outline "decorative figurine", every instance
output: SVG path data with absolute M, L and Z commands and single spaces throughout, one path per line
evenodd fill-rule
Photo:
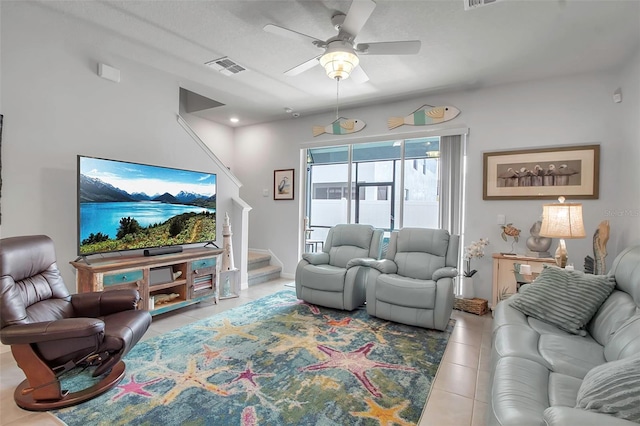
M 413 125 L 417 126 L 439 124 L 453 119 L 460 114 L 460 110 L 452 106 L 439 106 L 423 105 L 405 117 L 390 117 L 388 120 L 388 129 L 391 130 L 403 125 Z
M 340 117 L 327 126 L 313 126 L 312 131 L 314 137 L 324 134 L 341 135 L 349 134 L 361 131 L 366 125 L 366 124 L 363 120 Z
M 544 258 L 550 258 L 552 257 L 549 251 L 552 242 L 552 238 L 545 237 L 541 237 L 539 233 L 540 233 L 542 222 L 537 220 L 530 229 L 531 236 L 527 239 L 526 244 L 528 249 L 527 256 L 531 257 Z
M 594 257 L 588 256 L 585 257 L 584 269 L 586 273 L 597 274 L 599 275 L 606 274 L 606 255 L 607 257 L 606 245 L 608 241 L 610 232 L 610 225 L 608 219 L 600 222 L 593 236 L 593 243 Z
M 502 231 L 501 236 L 504 241 L 508 241 L 507 237 L 509 236 L 513 237 L 513 241 L 511 245 L 511 252 L 507 253 L 501 253 L 503 254 L 512 255 L 516 254 L 513 251 L 514 244 L 518 242 L 521 230 L 515 227 L 514 227 L 512 223 L 509 223 L 505 225 L 501 225 Z
M 231 294 L 231 287 L 230 276 L 226 274 L 224 282 L 222 286 L 222 297 L 229 297 Z
M 222 271 L 227 271 L 235 269 L 233 256 L 232 241 L 231 236 L 233 235 L 231 229 L 230 220 L 227 212 L 225 216 L 223 227 L 223 246 L 224 252 L 222 262 Z

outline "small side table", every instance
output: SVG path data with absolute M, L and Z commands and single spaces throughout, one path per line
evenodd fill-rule
M 514 263 L 514 273 L 516 281 L 516 290 L 518 291 L 524 285 L 532 283 L 537 277 L 540 273 L 534 272 L 530 274 L 521 274 L 519 270 L 520 264 Z
M 519 286 L 516 274 L 516 264 L 521 265 L 531 265 L 532 274 L 537 274 L 541 272 L 544 264 L 555 264 L 555 259 L 551 258 L 539 258 L 517 255 L 505 255 L 498 253 L 493 253 L 493 275 L 491 309 L 496 306 L 498 302 L 516 292 Z M 519 274 L 519 267 L 518 265 L 518 276 Z

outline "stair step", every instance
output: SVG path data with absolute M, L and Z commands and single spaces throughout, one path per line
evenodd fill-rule
M 280 278 L 281 268 L 278 266 L 269 265 L 254 269 L 248 270 L 248 285 L 251 286 L 257 284 L 263 283 L 269 281 Z
M 248 256 L 248 268 L 247 266 L 249 272 L 254 270 L 263 268 L 270 265 L 271 256 L 267 253 L 257 252 L 253 251 L 249 251 Z

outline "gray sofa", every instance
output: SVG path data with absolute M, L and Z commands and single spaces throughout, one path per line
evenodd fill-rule
M 590 406 L 576 407 L 583 399 L 596 374 L 613 374 L 619 364 L 635 363 L 632 371 L 639 372 L 637 358 L 640 353 L 640 245 L 625 250 L 616 257 L 609 275 L 615 276 L 615 287 L 585 327 L 585 336 L 568 333 L 550 324 L 526 315 L 512 305 L 518 297 L 523 297 L 527 290 L 497 304 L 494 314 L 492 354 L 491 358 L 492 380 L 487 424 L 505 426 L 554 425 L 586 425 L 599 426 L 632 425 L 637 423 L 619 418 L 620 414 L 605 414 L 607 407 Z M 627 394 L 633 390 L 633 398 L 626 408 L 638 411 L 640 406 L 639 391 L 633 382 L 621 391 Z M 605 376 L 604 392 L 613 391 L 614 385 Z M 630 381 L 628 373 L 622 380 Z M 538 285 L 534 283 L 524 287 Z

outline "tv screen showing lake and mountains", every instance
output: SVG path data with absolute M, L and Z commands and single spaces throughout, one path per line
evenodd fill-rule
M 165 246 L 212 242 L 216 240 L 216 174 L 89 157 L 78 156 L 78 254 L 82 255 Z

